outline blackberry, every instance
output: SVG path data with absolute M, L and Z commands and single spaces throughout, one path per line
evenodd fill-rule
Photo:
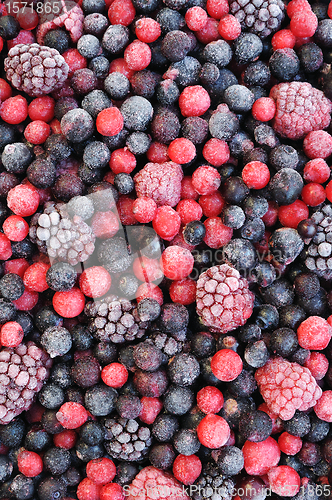
M 112 102 L 105 93 L 101 90 L 93 90 L 93 91 L 84 96 L 81 104 L 82 108 L 86 111 L 95 119 L 96 119 L 99 113 L 103 110 L 112 106 Z
M 0 279 L 0 292 L 1 296 L 5 299 L 12 300 L 16 300 L 20 298 L 23 294 L 25 289 L 23 281 L 18 274 L 8 273 Z
M 208 500 L 213 498 L 213 500 L 231 500 L 234 490 L 235 484 L 233 480 L 222 475 L 215 464 L 208 462 L 203 465 L 202 473 L 194 483 L 197 488 L 197 490 L 193 492 L 192 496 L 193 500 Z
M 89 65 L 89 69 L 94 73 L 97 78 L 106 78 L 106 77 L 109 73 L 109 69 L 110 63 L 108 59 L 106 57 L 102 56 L 97 56 L 99 57 L 95 57 L 90 61 Z
M 199 364 L 196 358 L 192 354 L 182 353 L 178 353 L 175 357 L 171 359 L 168 365 L 168 375 L 171 382 L 180 386 L 184 387 L 192 385 L 197 379 L 200 373 L 200 369 Z
M 94 357 L 90 356 L 85 356 L 77 359 L 74 363 L 71 370 L 71 375 L 74 382 L 79 386 L 83 388 L 91 387 L 98 383 L 100 379 L 100 366 L 98 362 Z
M 240 23 L 244 31 L 248 31 L 264 38 L 268 37 L 272 33 L 278 31 L 285 16 L 285 4 L 280 0 L 268 0 L 264 1 L 260 0 L 251 0 L 247 2 L 244 2 L 240 0 L 235 0 L 230 3 L 230 13 L 233 14 Z
M 118 417 L 110 419 L 106 419 L 104 423 L 105 431 L 105 440 L 104 445 L 107 452 L 112 458 L 129 461 L 139 461 L 143 459 L 147 456 L 150 447 L 152 443 L 151 432 L 148 427 L 141 426 L 136 420 Z
M 68 159 L 72 153 L 72 149 L 69 144 L 65 137 L 61 134 L 53 134 L 47 138 L 44 144 L 44 148 L 49 158 L 57 162 Z
M 97 384 L 86 391 L 84 398 L 84 405 L 89 412 L 96 417 L 105 416 L 109 415 L 115 408 L 115 405 L 117 397 L 117 393 L 114 388 L 109 387 L 104 384 Z
M 25 172 L 27 168 L 30 164 L 33 158 L 33 156 L 29 148 L 25 144 L 21 143 L 14 143 L 10 144 L 7 144 L 4 149 L 1 156 L 1 161 L 3 166 L 7 172 L 21 174 Z
M 89 319 L 89 330 L 98 340 L 107 342 L 122 343 L 126 341 L 131 341 L 137 338 L 142 338 L 149 323 L 140 320 L 137 310 L 136 304 L 126 299 L 118 299 L 114 296 L 109 296 L 104 299 L 94 302 L 87 302 L 85 309 L 85 313 Z
M 307 255 L 304 262 L 308 270 L 314 272 L 320 277 L 325 277 L 331 275 L 332 263 L 332 239 L 330 243 L 330 230 L 332 223 L 332 204 L 327 203 L 312 215 L 311 220 L 317 225 L 317 232 L 313 237 L 306 250 Z
M 193 404 L 194 400 L 194 393 L 190 389 L 186 387 L 182 387 L 175 385 L 171 385 L 168 389 L 164 396 L 164 409 L 169 413 L 173 415 L 178 415 L 180 416 L 185 414 L 189 411 Z
M 67 32 L 63 30 L 59 29 L 53 29 L 55 30 L 51 30 L 45 35 L 44 40 L 44 45 L 51 48 L 55 49 L 61 54 L 63 54 L 69 47 L 70 42 L 70 38 Z
M 107 18 L 103 15 L 97 12 L 95 12 L 86 16 L 85 15 L 83 26 L 85 33 L 94 35 L 99 38 L 104 34 L 109 25 Z
M 141 155 L 146 154 L 151 144 L 151 138 L 148 134 L 141 132 L 132 132 L 128 137 L 126 141 L 126 146 L 130 152 L 134 154 L 135 155 Z
M 57 258 L 63 261 L 67 261 L 71 265 L 86 261 L 93 252 L 94 248 L 95 237 L 91 229 L 79 215 L 74 215 L 71 220 L 64 204 L 55 204 L 51 202 L 46 204 L 43 214 L 35 214 L 32 219 L 29 234 L 32 241 L 36 243 L 42 253 L 46 253 L 53 259 Z
M 168 443 L 162 444 L 154 444 L 151 449 L 149 455 L 149 460 L 152 465 L 153 466 L 161 470 L 165 470 L 169 469 L 172 465 L 176 456 L 174 449 L 172 445 Z
M 68 74 L 68 66 L 64 59 L 56 49 L 43 47 L 35 43 L 29 45 L 21 44 L 16 45 L 10 49 L 4 63 L 7 78 L 17 90 L 26 92 L 29 95 L 34 97 L 48 94 L 54 90 L 61 87 L 67 78 Z
M 245 439 L 254 442 L 260 442 L 265 440 L 271 435 L 272 431 L 272 420 L 266 412 L 260 411 L 251 411 L 244 414 L 241 419 L 239 423 L 239 431 Z
M 201 445 L 198 439 L 195 431 L 188 429 L 181 429 L 174 435 L 173 440 L 173 444 L 176 451 L 180 454 L 185 455 L 189 455 L 196 454 L 199 450 Z
M 148 341 L 153 343 L 168 359 L 181 352 L 185 345 L 185 341 L 176 339 L 176 335 L 169 334 L 164 332 L 157 331 L 153 331 L 148 336 Z
M 173 415 L 165 414 L 157 416 L 152 426 L 152 434 L 155 439 L 160 442 L 167 442 L 172 440 L 174 435 L 179 427 L 179 423 L 177 418 Z
M 109 94 L 111 98 L 117 100 L 121 100 L 125 98 L 129 92 L 130 88 L 130 83 L 127 77 L 123 74 L 119 72 L 113 72 L 107 76 L 104 81 L 104 88 L 108 95 Z

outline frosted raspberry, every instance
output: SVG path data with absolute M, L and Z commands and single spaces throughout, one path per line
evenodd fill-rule
M 251 315 L 253 310 L 254 297 L 253 293 L 249 291 L 247 279 L 241 277 L 238 271 L 227 264 L 211 267 L 205 272 L 201 274 L 197 282 L 196 303 L 196 309 L 204 324 L 209 327 L 211 331 L 219 333 L 225 333 L 245 324 L 247 320 Z
M 15 88 L 26 93 L 31 96 L 40 96 L 45 95 L 62 86 L 67 78 L 68 74 L 69 68 L 65 60 L 56 49 L 48 47 L 43 47 L 35 43 L 29 45 L 23 44 L 18 44 L 9 50 L 8 55 L 4 62 L 4 66 L 7 78 Z
M 24 411 L 29 409 L 33 402 L 35 395 L 41 390 L 43 383 L 48 377 L 52 361 L 46 352 L 39 348 L 32 341 L 26 344 L 22 343 L 18 346 L 14 348 L 2 348 L 0 352 L 0 424 L 7 424 Z
M 255 372 L 255 378 L 259 387 L 262 396 L 269 408 L 283 420 L 290 420 L 294 415 L 296 410 L 304 411 L 314 406 L 322 394 L 322 390 L 317 384 L 309 369 L 301 366 L 297 363 L 288 361 L 279 356 L 268 360 L 266 364 Z
M 83 27 L 84 15 L 82 10 L 76 2 L 69 0 L 61 0 L 57 4 L 61 10 L 56 17 L 54 12 L 46 13 L 46 9 L 41 12 L 40 19 L 40 23 L 37 32 L 37 40 L 40 45 L 42 45 L 46 34 L 51 30 L 63 27 L 69 32 L 72 42 L 76 43 L 83 34 Z
M 163 471 L 152 466 L 148 466 L 141 470 L 136 476 L 128 488 L 128 493 L 127 500 L 146 500 L 150 499 L 157 500 L 161 500 L 166 498 L 170 498 L 173 500 L 189 500 L 189 498 L 182 486 L 174 477 L 171 473 Z
M 151 198 L 156 202 L 158 206 L 168 205 L 172 207 L 179 203 L 181 195 L 181 183 L 183 176 L 183 172 L 181 166 L 173 162 L 165 162 L 163 163 L 147 163 L 141 171 L 134 176 L 136 191 L 138 197 L 146 197 Z
M 300 139 L 306 136 L 309 132 L 323 129 L 327 127 L 330 122 L 331 102 L 324 96 L 323 92 L 313 87 L 307 82 L 285 82 L 274 86 L 270 92 L 270 97 L 276 101 L 276 112 L 273 123 L 274 130 L 283 137 L 291 139 Z

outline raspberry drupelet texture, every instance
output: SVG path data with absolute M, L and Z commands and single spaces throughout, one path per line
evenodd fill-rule
M 39 24 L 37 31 L 37 41 L 41 46 L 44 42 L 44 38 L 49 31 L 63 27 L 69 32 L 72 42 L 76 42 L 81 38 L 83 31 L 84 14 L 80 6 L 75 2 L 71 0 L 62 0 L 58 3 L 60 10 L 59 14 L 55 15 L 54 11 L 48 12 L 47 9 L 42 11 Z
M 167 162 L 163 163 L 147 163 L 142 170 L 134 176 L 134 179 L 136 191 L 138 197 L 146 197 L 151 198 L 156 202 L 158 206 L 168 205 L 172 207 L 179 203 L 181 195 L 181 183 L 183 176 L 182 168 L 177 164 L 173 162 Z
M 196 299 L 197 303 L 197 312 L 206 326 L 210 327 L 211 331 L 219 333 L 225 333 L 245 324 L 247 320 L 251 315 L 253 310 L 254 297 L 253 293 L 249 290 L 247 280 L 241 277 L 238 271 L 227 264 L 212 267 L 200 275 L 197 285 Z
M 148 494 L 153 491 L 153 496 L 154 500 L 161 500 L 165 495 L 164 491 L 168 491 L 171 493 L 171 497 L 175 500 L 189 500 L 188 496 L 185 492 L 181 485 L 174 477 L 171 473 L 163 471 L 151 466 L 149 466 L 142 469 L 136 476 L 128 488 L 129 495 L 127 496 L 128 500 L 147 500 L 152 497 Z
M 266 364 L 255 372 L 255 378 L 259 387 L 262 396 L 271 411 L 272 411 L 284 420 L 290 420 L 294 415 L 296 410 L 305 411 L 314 406 L 323 392 L 311 374 L 310 370 L 294 362 L 290 362 L 280 357 L 276 357 L 268 360 Z
M 48 94 L 54 90 L 61 87 L 67 79 L 69 68 L 65 60 L 56 49 L 45 47 L 34 43 L 29 45 L 21 44 L 15 45 L 8 53 L 8 57 L 5 59 L 4 66 L 7 78 L 16 89 L 26 92 L 28 95 L 37 97 Z
M 283 82 L 273 87 L 270 92 L 270 97 L 276 101 L 276 113 L 273 122 L 273 127 L 275 131 L 283 137 L 290 139 L 300 139 L 306 136 L 309 132 L 326 128 L 330 122 L 331 103 L 325 96 L 323 92 L 311 86 L 311 84 L 306 82 Z
M 0 353 L 0 424 L 5 425 L 12 421 L 15 417 L 31 407 L 35 395 L 41 390 L 44 381 L 48 378 L 49 370 L 52 365 L 52 361 L 46 352 L 38 347 L 32 341 L 25 344 L 23 343 L 14 348 L 3 348 Z

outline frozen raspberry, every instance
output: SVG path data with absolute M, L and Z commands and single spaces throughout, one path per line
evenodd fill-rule
M 31 96 L 39 96 L 48 94 L 54 90 L 61 87 L 67 78 L 69 69 L 68 65 L 56 49 L 41 46 L 35 43 L 29 45 L 21 44 L 16 45 L 8 52 L 8 56 L 4 62 L 4 66 L 7 78 L 15 88 L 26 93 Z
M 158 206 L 168 205 L 172 207 L 179 203 L 181 195 L 181 183 L 183 176 L 182 168 L 177 164 L 173 162 L 166 162 L 164 163 L 147 163 L 141 171 L 134 176 L 136 191 L 138 197 L 147 197 L 151 198 L 156 202 Z
M 82 10 L 77 3 L 71 0 L 62 0 L 59 2 L 60 12 L 55 18 L 54 12 L 47 13 L 47 9 L 43 10 L 40 16 L 39 26 L 37 30 L 37 41 L 41 46 L 44 42 L 44 38 L 49 31 L 63 27 L 69 32 L 72 42 L 76 43 L 83 34 L 83 29 L 84 15 Z
M 197 304 L 197 312 L 206 326 L 210 327 L 211 331 L 219 333 L 225 333 L 245 324 L 247 320 L 251 315 L 253 310 L 254 296 L 249 290 L 247 280 L 241 277 L 238 271 L 227 264 L 211 267 L 205 272 L 201 274 L 197 284 L 196 300 Z
M 136 476 L 128 488 L 128 493 L 127 500 L 148 500 L 151 496 L 151 492 L 153 492 L 153 500 L 162 500 L 165 496 L 167 490 L 174 500 L 188 500 L 189 498 L 185 491 L 180 484 L 171 473 L 163 471 L 151 466 L 149 466 L 142 469 Z
M 24 411 L 29 409 L 33 402 L 35 394 L 41 390 L 44 381 L 48 378 L 49 372 L 52 362 L 46 352 L 39 348 L 31 341 L 26 344 L 23 343 L 14 348 L 2 348 L 0 355 L 0 424 L 4 425 L 7 424 Z
M 276 112 L 273 123 L 274 130 L 283 137 L 291 139 L 300 139 L 306 136 L 309 132 L 323 129 L 327 127 L 330 122 L 331 102 L 324 96 L 323 92 L 313 87 L 308 82 L 292 82 L 288 83 L 284 82 L 274 86 L 271 90 L 270 95 L 276 102 Z
M 290 420 L 294 415 L 296 410 L 304 411 L 314 406 L 322 394 L 322 390 L 317 384 L 309 369 L 301 366 L 297 363 L 288 361 L 280 357 L 277 357 L 269 359 L 266 364 L 255 372 L 255 378 L 259 387 L 262 396 L 270 409 L 284 420 Z

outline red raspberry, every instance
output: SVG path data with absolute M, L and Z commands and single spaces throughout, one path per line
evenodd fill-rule
M 309 133 L 305 138 L 303 142 L 303 148 L 304 152 L 308 158 L 312 159 L 319 158 L 326 158 L 330 156 L 332 152 L 332 138 L 330 134 L 325 131 L 321 130 L 317 130 Z
M 149 466 L 142 469 L 136 476 L 132 482 L 128 487 L 128 493 L 127 500 L 138 500 L 138 496 L 140 500 L 149 500 L 153 491 L 153 500 L 164 500 L 165 496 L 165 492 L 172 492 L 167 495 L 174 498 L 174 500 L 189 500 L 188 496 L 183 489 L 182 486 L 171 473 L 163 471 L 151 466 Z
M 317 417 L 324 421 L 331 422 L 332 422 L 332 390 L 328 390 L 323 392 L 321 396 L 317 402 L 314 408 L 315 414 L 316 412 Z
M 183 176 L 182 168 L 177 164 L 173 162 L 167 162 L 163 163 L 147 163 L 134 177 L 136 192 L 138 197 L 146 197 L 151 198 L 156 202 L 158 206 L 168 205 L 172 208 L 179 203 L 181 195 L 181 183 Z
M 277 494 L 284 497 L 293 497 L 299 492 L 301 484 L 301 479 L 298 473 L 291 467 L 286 465 L 281 466 L 273 467 L 269 470 L 267 474 L 270 486 L 272 491 Z
M 288 455 L 295 455 L 301 450 L 302 446 L 302 440 L 300 437 L 291 435 L 287 432 L 283 432 L 279 437 L 278 439 L 278 443 L 280 450 L 284 453 Z
M 201 274 L 197 282 L 196 303 L 198 316 L 201 316 L 203 323 L 213 331 L 219 333 L 226 333 L 245 324 L 247 320 L 251 315 L 253 310 L 254 296 L 249 290 L 247 280 L 241 277 L 238 271 L 227 264 L 211 267 L 205 272 Z
M 332 328 L 329 324 L 325 319 L 318 316 L 311 316 L 301 323 L 297 330 L 298 342 L 301 347 L 307 349 L 317 350 L 321 350 L 326 348 L 331 339 L 332 332 Z
M 274 130 L 283 137 L 291 139 L 300 139 L 306 136 L 309 132 L 326 128 L 330 122 L 331 103 L 325 96 L 323 92 L 313 87 L 308 82 L 294 82 L 288 83 L 284 82 L 274 86 L 270 92 L 270 97 L 276 101 L 276 114 L 273 123 Z
M 290 420 L 294 415 L 296 410 L 304 411 L 314 406 L 321 395 L 322 391 L 308 369 L 299 365 L 298 363 L 290 362 L 280 357 L 276 357 L 268 360 L 264 366 L 258 369 L 255 374 L 255 378 L 259 387 L 262 396 L 270 409 L 284 420 Z
M 261 476 L 267 473 L 270 468 L 277 465 L 280 459 L 280 450 L 276 441 L 272 437 L 268 437 L 265 441 L 257 442 L 246 441 L 242 449 L 244 460 L 244 467 L 247 474 Z
M 77 3 L 71 0 L 68 0 L 59 2 L 60 9 L 60 13 L 55 16 L 53 12 L 50 12 L 46 9 L 42 11 L 37 32 L 37 40 L 40 45 L 43 45 L 44 38 L 49 31 L 63 27 L 69 32 L 72 42 L 75 43 L 81 38 L 83 31 L 84 13 Z

